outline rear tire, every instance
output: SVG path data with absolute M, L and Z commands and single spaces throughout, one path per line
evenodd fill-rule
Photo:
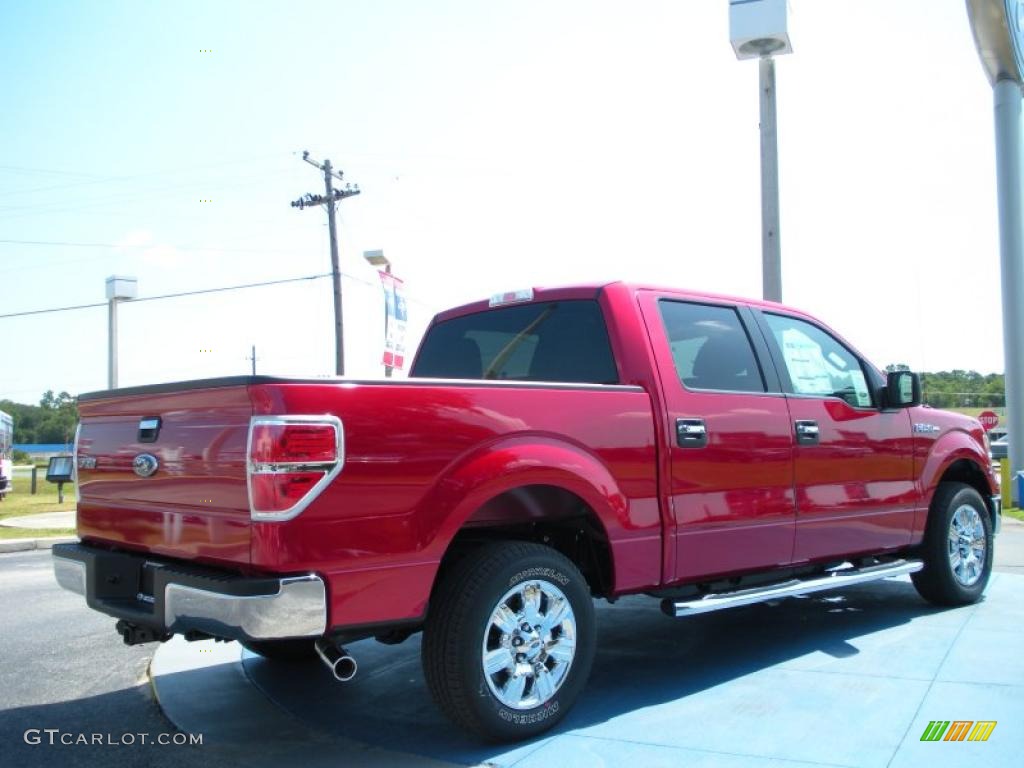
M 939 485 L 931 504 L 923 543 L 921 549 L 925 568 L 911 576 L 914 586 L 923 598 L 937 605 L 954 606 L 974 603 L 981 597 L 990 577 L 993 557 L 993 539 L 991 522 L 986 504 L 979 493 L 972 487 L 962 483 L 944 482 Z
M 530 738 L 554 726 L 569 710 L 587 682 L 594 654 L 596 638 L 593 604 L 588 584 L 572 561 L 548 547 L 528 542 L 506 542 L 484 545 L 459 561 L 436 589 L 423 634 L 422 661 L 427 685 L 438 707 L 456 724 L 488 740 L 506 741 Z
M 241 643 L 245 648 L 269 660 L 285 662 L 301 662 L 314 658 L 316 655 L 313 638 L 290 638 L 277 640 L 255 640 L 245 641 Z

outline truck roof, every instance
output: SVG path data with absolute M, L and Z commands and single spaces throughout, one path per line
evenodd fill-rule
M 806 313 L 784 304 L 758 299 L 658 285 L 620 281 L 608 281 L 549 287 L 538 286 L 532 287 L 533 295 L 532 301 L 542 301 L 596 298 L 602 290 L 612 286 L 620 286 L 634 293 L 642 291 L 652 291 L 670 293 L 681 298 L 699 301 L 714 301 L 747 304 L 764 308 L 784 309 L 788 312 L 808 316 Z M 483 299 L 440 312 L 435 317 L 435 322 L 491 309 L 490 299 Z

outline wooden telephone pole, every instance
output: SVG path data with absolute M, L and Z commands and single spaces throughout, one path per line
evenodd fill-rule
M 324 172 L 325 195 L 307 194 L 298 200 L 291 202 L 291 206 L 301 209 L 314 206 L 327 205 L 334 300 L 335 330 L 336 376 L 344 376 L 344 347 L 341 276 L 339 265 L 336 226 L 335 205 L 345 198 L 360 194 L 359 186 L 346 183 L 345 189 L 334 189 L 333 180 L 343 181 L 343 172 L 333 170 L 330 160 L 326 159 L 322 164 L 310 158 L 308 151 L 303 151 L 304 161 Z

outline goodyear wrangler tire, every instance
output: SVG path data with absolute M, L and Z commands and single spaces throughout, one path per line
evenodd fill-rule
M 981 597 L 991 574 L 993 555 L 993 536 L 989 513 L 982 496 L 973 488 L 963 483 L 947 482 L 939 485 L 931 505 L 921 550 L 924 568 L 912 576 L 913 583 L 921 596 L 930 602 L 940 605 L 952 606 L 973 603 Z
M 427 684 L 437 705 L 453 722 L 489 740 L 505 741 L 529 738 L 554 726 L 570 709 L 586 683 L 594 655 L 596 636 L 593 605 L 588 585 L 576 566 L 560 553 L 536 543 L 506 542 L 486 545 L 463 558 L 437 588 L 426 623 L 421 657 Z

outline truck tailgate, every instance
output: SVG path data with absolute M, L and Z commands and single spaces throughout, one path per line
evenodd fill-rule
M 252 407 L 246 385 L 139 394 L 100 393 L 80 402 L 80 424 L 77 442 L 78 501 L 77 522 L 79 536 L 84 540 L 104 542 L 142 551 L 219 564 L 246 565 L 250 562 L 250 517 L 246 476 L 246 442 Z M 152 459 L 156 459 L 156 470 L 147 476 Z

